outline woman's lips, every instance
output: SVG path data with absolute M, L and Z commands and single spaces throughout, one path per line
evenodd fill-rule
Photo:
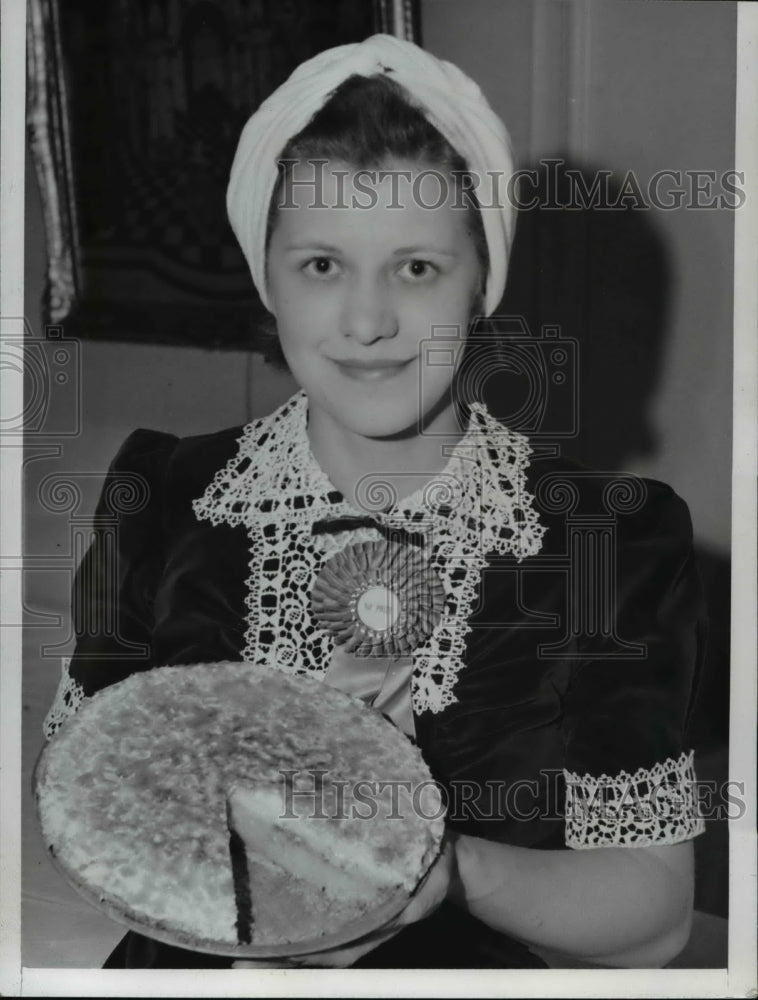
M 372 361 L 338 360 L 334 359 L 334 363 L 343 374 L 358 381 L 379 381 L 389 379 L 396 376 L 410 364 L 411 360 L 399 361 Z

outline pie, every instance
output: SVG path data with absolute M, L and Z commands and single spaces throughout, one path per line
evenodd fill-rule
M 45 843 L 69 879 L 111 914 L 148 934 L 183 946 L 232 954 L 243 945 L 274 946 L 328 938 L 409 897 L 438 854 L 445 826 L 440 794 L 418 749 L 381 714 L 317 679 L 240 662 L 157 668 L 134 675 L 93 695 L 61 728 L 41 756 L 35 780 L 38 808 Z

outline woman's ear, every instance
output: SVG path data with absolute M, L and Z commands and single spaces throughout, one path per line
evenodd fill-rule
M 270 279 L 270 266 L 271 244 L 278 219 L 278 213 L 276 208 L 279 189 L 280 185 L 278 184 L 272 196 L 267 219 L 264 249 L 265 258 L 263 279 L 266 295 L 268 302 L 268 309 L 275 317 L 276 311 L 273 292 Z
M 267 302 L 266 307 L 275 321 L 277 314 L 277 309 L 269 274 L 269 267 L 268 244 L 266 250 L 266 263 L 264 271 L 264 279 L 266 296 Z
M 476 285 L 472 294 L 469 315 L 469 331 L 477 319 L 485 318 L 486 279 L 486 275 L 482 275 Z
M 270 311 L 257 325 L 257 336 L 256 341 L 259 345 L 266 362 L 272 365 L 278 370 L 289 373 L 289 367 L 281 346 L 275 317 Z

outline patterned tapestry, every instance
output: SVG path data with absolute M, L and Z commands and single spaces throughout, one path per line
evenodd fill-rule
M 49 318 L 64 319 L 67 332 L 76 336 L 227 347 L 249 346 L 264 315 L 226 216 L 225 191 L 237 139 L 248 116 L 302 61 L 331 46 L 360 40 L 379 28 L 387 30 L 398 6 L 362 0 L 33 0 L 30 21 L 30 131 L 47 210 L 48 246 L 53 251 L 56 241 L 67 248 L 71 278 L 50 272 Z M 55 210 L 70 187 L 73 191 L 65 233 L 55 233 Z M 51 174 L 57 170 L 60 189 L 51 200 Z M 411 17 L 412 5 L 401 4 L 400 17 Z

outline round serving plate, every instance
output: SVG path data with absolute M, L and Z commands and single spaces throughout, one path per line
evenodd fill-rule
M 33 780 L 36 804 L 45 844 L 57 870 L 82 897 L 110 918 L 128 928 L 160 942 L 193 951 L 233 959 L 266 960 L 303 958 L 316 953 L 344 947 L 382 929 L 401 913 L 428 875 L 439 856 L 444 824 L 437 816 L 426 830 L 415 820 L 420 836 L 426 837 L 422 860 L 415 874 L 415 883 L 409 892 L 407 884 L 386 890 L 377 902 L 330 926 L 330 914 L 327 908 L 324 931 L 317 934 L 311 933 L 298 935 L 292 939 L 236 944 L 225 931 L 218 935 L 196 933 L 159 916 L 151 915 L 149 907 L 139 906 L 108 883 L 108 843 L 99 830 L 99 838 L 88 831 L 86 817 L 97 816 L 92 807 L 88 798 L 81 813 L 85 818 L 84 827 L 78 831 L 76 856 L 73 863 L 67 846 L 66 821 L 63 812 L 59 821 L 55 810 L 45 809 L 45 796 L 51 797 L 49 776 L 52 772 L 57 783 L 56 796 L 61 797 L 59 757 L 65 748 L 68 758 L 85 760 L 86 748 L 94 733 L 102 745 L 112 745 L 116 756 L 130 749 L 129 735 L 145 716 L 135 709 L 135 688 L 144 683 L 138 679 L 145 676 L 146 697 L 151 696 L 149 675 L 172 673 L 169 679 L 176 681 L 179 715 L 182 697 L 193 696 L 192 685 L 186 686 L 187 670 L 199 671 L 203 664 L 186 668 L 164 667 L 134 677 L 105 689 L 83 703 L 76 715 L 71 717 L 43 751 L 35 767 Z M 418 752 L 402 733 L 381 716 L 348 696 L 311 679 L 283 677 L 285 703 L 293 699 L 290 709 L 302 724 L 310 712 L 327 711 L 332 698 L 339 711 L 340 725 L 334 729 L 342 734 L 352 717 L 364 727 L 363 736 L 368 731 L 386 742 L 387 761 L 396 753 L 407 769 L 409 760 L 414 778 L 430 775 Z M 282 879 L 267 882 L 265 906 L 285 916 L 285 925 L 292 914 L 292 927 L 296 928 L 304 907 L 298 892 L 298 880 L 287 877 L 283 872 Z M 149 752 L 147 759 L 136 760 L 142 768 L 138 793 L 149 797 L 145 804 L 153 821 L 152 810 L 162 808 L 163 802 L 159 794 L 151 801 Z M 76 774 L 72 775 L 70 808 L 76 809 L 76 796 L 104 794 L 103 788 L 98 789 L 97 771 L 93 770 L 84 792 Z M 102 710 L 119 702 L 119 688 L 130 684 L 130 698 L 124 700 L 126 716 L 120 712 L 112 733 L 108 731 L 110 713 Z M 121 795 L 139 768 L 125 768 L 117 784 L 107 785 Z M 212 664 L 205 667 L 221 676 L 225 668 L 239 678 L 240 664 Z M 90 839 L 93 846 L 92 864 L 82 861 L 80 839 L 85 845 Z M 171 878 L 161 874 L 156 865 L 155 879 L 164 878 L 166 892 L 172 892 Z M 164 763 L 156 774 L 156 788 L 166 779 Z M 181 844 L 172 846 L 171 862 L 183 861 L 175 855 Z M 325 731 L 321 750 L 329 750 L 329 733 Z M 129 711 L 135 712 L 134 725 L 130 725 Z M 216 840 L 227 832 L 215 830 Z M 201 724 L 196 739 L 203 741 Z M 253 902 L 257 899 L 254 885 L 252 892 Z M 134 830 L 137 841 L 142 831 Z M 87 761 L 82 767 L 93 766 Z

